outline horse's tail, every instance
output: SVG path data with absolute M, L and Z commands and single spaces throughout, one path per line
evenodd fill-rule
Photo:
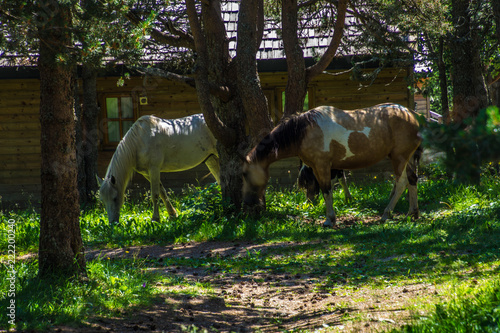
M 421 144 L 417 147 L 417 148 L 413 155 L 410 159 L 407 166 L 407 174 L 408 180 L 410 185 L 416 185 L 419 177 L 418 174 L 418 168 L 423 152 L 423 148 Z

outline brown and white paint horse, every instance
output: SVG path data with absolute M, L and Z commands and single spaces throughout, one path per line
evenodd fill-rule
M 419 122 L 414 112 L 400 105 L 394 104 L 380 104 L 369 108 L 347 111 L 328 106 L 322 106 L 285 120 L 275 128 L 255 147 L 246 156 L 243 171 L 244 180 L 243 189 L 243 200 L 245 205 L 252 208 L 258 207 L 265 208 L 265 190 L 269 177 L 269 165 L 280 159 L 296 156 L 312 168 L 318 181 L 325 200 L 326 212 L 326 220 L 323 226 L 333 226 L 336 222 L 336 216 L 333 207 L 331 187 L 331 169 L 340 169 L 347 170 L 367 167 L 380 161 L 386 157 L 390 157 L 396 178 L 388 206 L 384 210 L 382 220 L 387 220 L 403 192 L 408 186 L 409 194 L 409 215 L 419 216 L 417 197 L 417 177 L 411 159 L 421 142 L 419 134 Z

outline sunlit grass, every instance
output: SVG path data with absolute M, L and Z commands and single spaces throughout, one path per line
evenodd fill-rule
M 33 329 L 44 330 L 54 325 L 79 322 L 90 316 L 101 315 L 105 316 L 122 315 L 125 310 L 130 311 L 139 305 L 150 304 L 156 291 L 151 286 L 156 279 L 156 275 L 143 273 L 142 268 L 142 263 L 123 260 L 118 261 L 106 258 L 100 258 L 87 262 L 87 277 L 67 280 L 54 276 L 42 280 L 37 277 L 38 267 L 36 260 L 18 261 L 16 265 L 17 274 L 16 291 L 16 321 L 18 330 L 28 330 Z M 2 290 L 7 290 L 6 281 L 6 272 L 2 270 L 0 274 L 0 285 Z M 11 299 L 3 294 L 0 303 L 3 309 Z M 2 317 L 0 327 L 9 327 L 6 318 Z
M 429 175 L 419 183 L 419 199 L 422 218 L 414 222 L 403 216 L 409 207 L 404 195 L 396 207 L 394 219 L 381 224 L 378 219 L 386 205 L 392 185 L 390 181 L 377 179 L 349 184 L 354 201 L 346 204 L 342 190 L 334 192 L 334 205 L 339 221 L 351 220 L 350 226 L 324 230 L 321 225 L 325 218 L 324 202 L 320 196 L 315 204 L 308 202 L 304 193 L 295 189 L 284 190 L 269 188 L 267 192 L 267 211 L 256 219 L 241 213 L 225 213 L 219 189 L 216 185 L 186 189 L 184 194 L 170 196 L 179 213 L 177 218 L 169 219 L 165 209 L 161 210 L 162 222 L 151 222 L 151 206 L 148 196 L 134 200 L 127 200 L 122 210 L 120 223 L 112 228 L 108 225 L 105 211 L 101 203 L 93 210 L 82 211 L 80 221 L 82 236 L 86 248 L 112 248 L 139 245 L 165 245 L 179 243 L 213 241 L 247 241 L 268 245 L 268 251 L 250 251 L 238 257 L 183 258 L 167 257 L 160 262 L 153 259 L 116 259 L 104 257 L 88 261 L 88 280 L 42 281 L 37 278 L 37 263 L 35 259 L 17 261 L 18 311 L 19 329 L 42 328 L 58 323 L 81 322 L 82 318 L 96 316 L 122 315 L 124 310 L 153 302 L 155 293 L 211 294 L 213 286 L 208 282 L 197 284 L 177 276 L 153 273 L 158 267 L 175 266 L 199 268 L 215 274 L 252 274 L 256 272 L 308 276 L 316 290 L 340 293 L 362 287 L 381 289 L 389 286 L 422 283 L 437 286 L 445 299 L 456 300 L 453 306 L 440 305 L 440 310 L 424 301 L 417 302 L 414 309 L 415 314 L 423 312 L 435 321 L 432 312 L 441 315 L 460 307 L 461 298 L 494 297 L 496 288 L 487 288 L 498 278 L 500 263 L 499 243 L 500 235 L 500 177 L 494 174 L 484 178 L 479 186 L 457 185 L 439 175 L 436 179 Z M 9 219 L 16 220 L 16 252 L 20 254 L 38 251 L 39 215 L 32 209 L 0 212 L 0 232 L 5 235 Z M 7 258 L 7 237 L 0 237 L 1 259 Z M 0 290 L 6 290 L 5 271 L 0 271 Z M 496 302 L 496 308 L 487 307 L 486 312 L 493 318 L 500 304 Z M 463 306 L 463 312 L 471 306 L 485 304 L 479 300 Z M 468 292 L 454 295 L 454 288 L 470 288 Z M 4 307 L 8 299 L 4 292 L 0 297 L 0 306 Z M 280 247 L 270 248 L 275 243 L 288 244 Z M 0 324 L 3 328 L 6 322 L 2 317 Z

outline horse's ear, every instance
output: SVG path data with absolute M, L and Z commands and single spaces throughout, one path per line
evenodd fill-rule
M 96 174 L 95 176 L 99 187 L 101 187 L 103 183 L 104 182 L 102 178 L 101 178 Z

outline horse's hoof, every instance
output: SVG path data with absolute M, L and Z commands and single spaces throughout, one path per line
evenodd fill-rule
M 327 219 L 323 224 L 322 226 L 325 228 L 333 228 L 336 223 L 331 223 L 333 222 L 329 219 Z

